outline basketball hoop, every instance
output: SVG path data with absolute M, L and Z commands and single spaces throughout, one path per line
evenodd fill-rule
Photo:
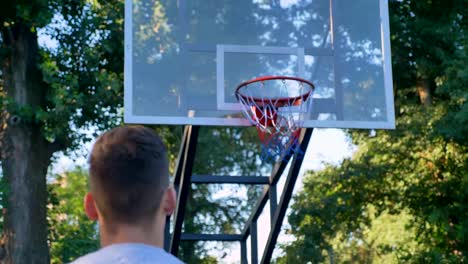
M 256 126 L 262 145 L 262 153 L 261 158 L 264 160 L 278 160 L 300 152 L 298 141 L 300 130 L 303 126 L 303 122 L 311 107 L 312 100 L 307 100 L 310 99 L 315 87 L 311 82 L 297 77 L 277 76 L 266 76 L 247 81 L 239 85 L 236 89 L 235 95 L 241 105 L 246 117 L 252 124 Z

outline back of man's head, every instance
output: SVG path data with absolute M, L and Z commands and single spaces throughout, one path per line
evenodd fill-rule
M 110 130 L 99 137 L 94 146 L 90 158 L 90 188 L 98 209 L 104 219 L 110 223 L 135 224 L 151 222 L 159 208 L 163 195 L 169 184 L 168 159 L 166 149 L 161 139 L 150 129 L 140 126 L 124 126 Z

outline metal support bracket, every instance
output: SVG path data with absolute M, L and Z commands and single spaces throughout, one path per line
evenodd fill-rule
M 258 260 L 257 221 L 268 200 L 270 200 L 270 209 L 271 229 L 269 235 L 260 263 L 270 263 L 272 256 L 281 228 L 295 184 L 299 174 L 302 163 L 302 158 L 300 154 L 296 154 L 292 157 L 287 157 L 276 164 L 270 176 L 224 176 L 202 175 L 192 175 L 192 171 L 194 163 L 199 131 L 200 126 L 186 126 L 185 128 L 177 163 L 175 171 L 174 186 L 178 192 L 177 203 L 172 231 L 170 233 L 170 218 L 168 217 L 166 221 L 165 238 L 165 248 L 173 254 L 177 256 L 179 247 L 181 241 L 220 241 L 239 242 L 241 246 L 241 263 L 248 263 L 246 238 L 250 237 L 250 264 L 257 264 Z M 191 184 L 257 184 L 264 185 L 264 189 L 242 231 L 240 234 L 192 234 L 182 233 L 182 227 L 185 214 L 186 204 Z M 300 153 L 305 153 L 313 131 L 313 128 L 302 129 L 299 141 Z M 290 161 L 292 162 L 288 172 L 286 181 L 278 203 L 277 188 L 277 184 L 281 176 L 285 171 Z

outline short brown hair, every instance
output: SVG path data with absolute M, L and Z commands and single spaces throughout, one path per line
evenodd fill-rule
M 166 148 L 160 138 L 153 130 L 140 126 L 123 126 L 112 129 L 100 136 L 93 147 L 90 159 L 90 187 L 98 208 L 105 219 L 114 222 L 130 224 L 144 222 L 155 216 L 161 202 L 162 196 L 169 184 L 168 160 Z

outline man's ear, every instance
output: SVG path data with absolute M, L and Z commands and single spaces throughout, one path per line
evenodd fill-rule
M 94 199 L 91 193 L 88 192 L 85 196 L 84 198 L 84 202 L 85 212 L 89 219 L 93 221 L 95 221 L 98 219 L 98 215 L 97 210 Z
M 172 186 L 167 188 L 163 196 L 162 203 L 162 208 L 164 212 L 167 216 L 171 215 L 174 211 L 176 207 L 176 193 L 173 187 Z

